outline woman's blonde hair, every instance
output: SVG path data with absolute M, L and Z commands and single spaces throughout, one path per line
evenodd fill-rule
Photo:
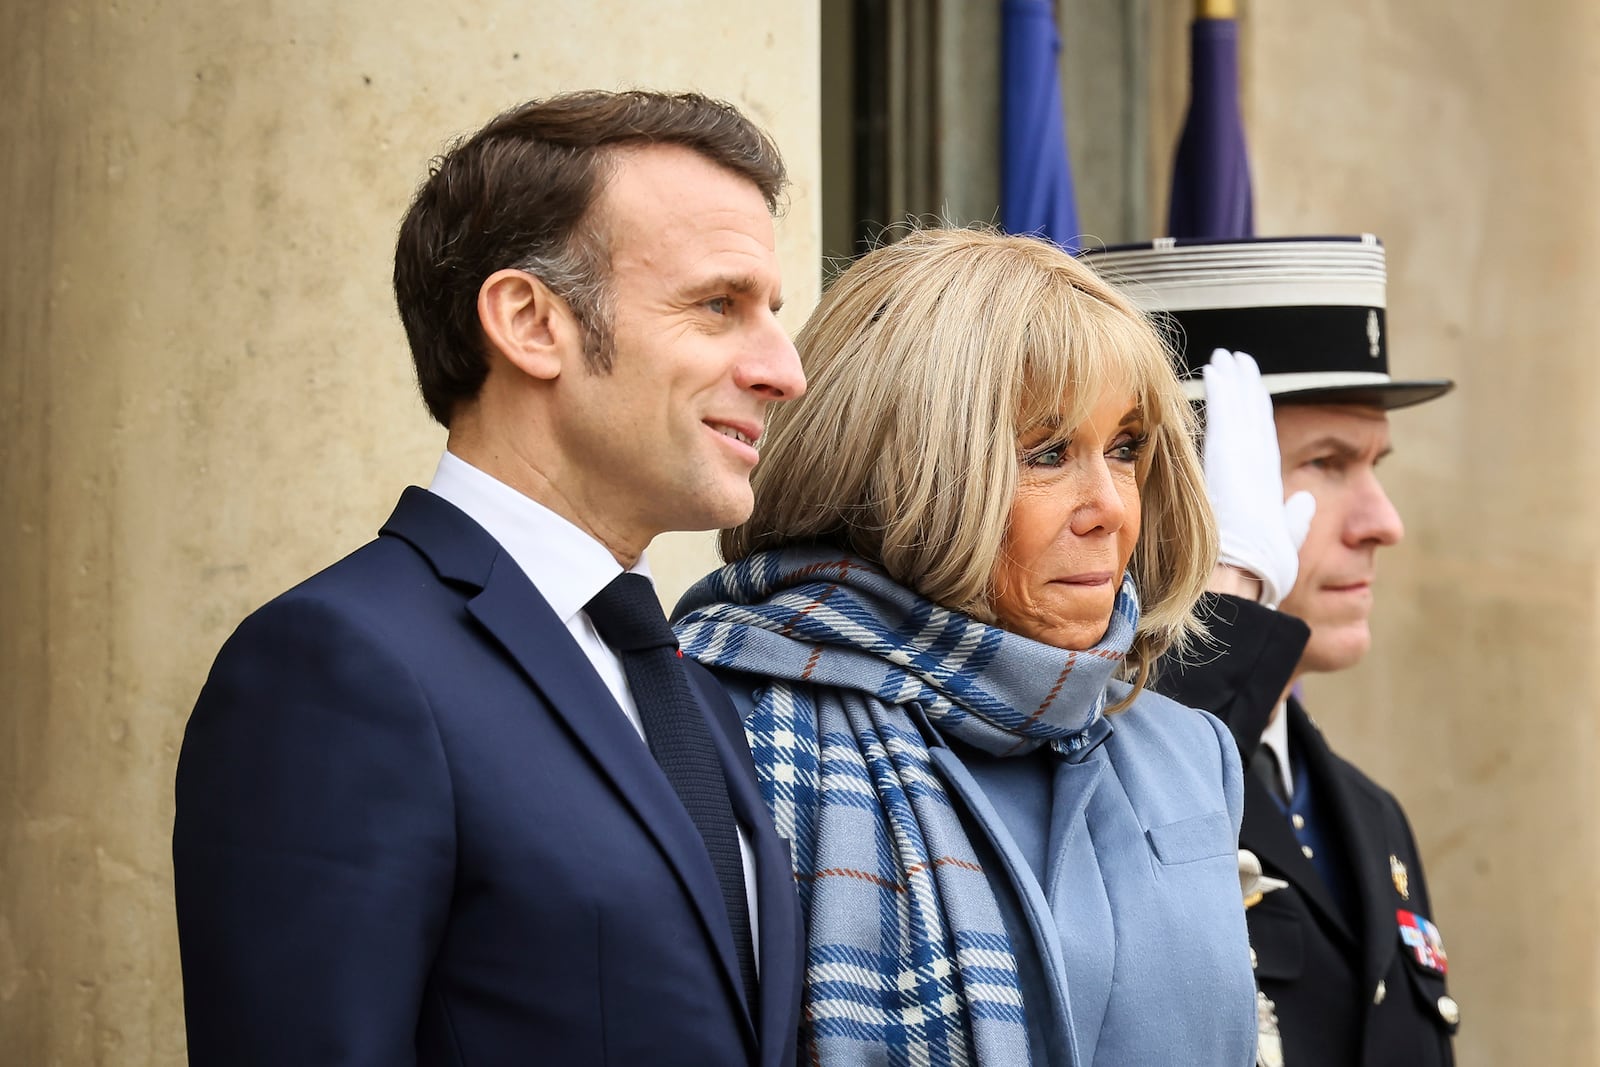
M 1202 631 L 1193 611 L 1217 557 L 1216 533 L 1194 444 L 1195 418 L 1175 376 L 1173 354 L 1143 315 L 1084 264 L 1045 241 L 973 229 L 927 229 L 865 255 L 833 283 L 796 339 L 809 384 L 804 400 L 772 408 L 753 484 L 756 505 L 748 522 L 720 536 L 725 560 L 795 544 L 831 543 L 880 565 L 890 577 L 935 602 L 991 624 L 995 573 L 1017 486 L 1021 438 L 1044 425 L 1080 426 L 1105 388 L 1125 389 L 1137 399 L 1148 433 L 1141 493 L 1143 525 L 1129 566 L 1141 598 L 1141 616 L 1124 670 L 1139 692 L 1159 655 Z

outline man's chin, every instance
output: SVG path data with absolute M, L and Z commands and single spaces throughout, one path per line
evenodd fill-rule
M 1364 621 L 1358 624 L 1353 623 L 1334 626 L 1314 626 L 1312 636 L 1301 659 L 1302 671 L 1325 673 L 1341 671 L 1354 666 L 1362 659 L 1370 648 L 1371 638 L 1369 626 Z
M 677 517 L 676 530 L 693 531 L 721 530 L 741 525 L 751 516 L 754 504 L 753 494 L 748 484 L 721 487 L 715 492 L 704 492 L 697 494 L 696 507 L 683 509 Z

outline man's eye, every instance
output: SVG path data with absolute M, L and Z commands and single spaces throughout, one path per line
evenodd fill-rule
M 714 314 L 718 315 L 722 315 L 728 312 L 731 301 L 728 297 L 718 296 L 710 299 L 704 302 L 704 306 Z

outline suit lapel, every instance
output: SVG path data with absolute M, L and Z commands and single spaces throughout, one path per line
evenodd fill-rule
M 1308 770 L 1316 776 L 1319 803 L 1333 816 L 1346 861 L 1350 864 L 1351 885 L 1359 900 L 1361 929 L 1356 932 L 1363 947 L 1363 985 L 1370 989 L 1386 971 L 1397 944 L 1396 919 L 1392 910 L 1391 875 L 1385 843 L 1383 810 L 1377 798 L 1345 772 L 1318 729 L 1296 703 L 1290 723 L 1294 743 L 1303 754 Z
M 1309 859 L 1305 857 L 1284 813 L 1266 787 L 1254 774 L 1244 775 L 1245 803 L 1240 835 L 1240 847 L 1254 852 L 1269 872 L 1290 882 L 1333 927 L 1353 943 L 1354 938 L 1328 887 Z
M 729 794 L 736 818 L 746 829 L 754 860 L 758 914 L 760 971 L 758 1012 L 762 1063 L 771 1062 L 794 1042 L 799 998 L 799 959 L 803 959 L 798 897 L 788 843 L 772 829 L 771 816 L 760 791 L 747 741 L 736 710 L 720 685 L 705 672 L 689 669 L 690 680 L 703 705 L 710 711 L 709 726 L 728 785 Z
M 1370 989 L 1387 970 L 1398 947 L 1397 919 L 1394 908 L 1392 881 L 1387 852 L 1381 852 L 1369 838 L 1364 852 L 1355 851 L 1362 837 L 1356 836 L 1347 840 L 1347 851 L 1352 856 L 1357 894 L 1360 898 L 1364 924 L 1363 937 L 1366 987 Z M 1374 796 L 1351 796 L 1352 825 L 1381 826 L 1382 812 Z
M 707 938 L 714 944 L 732 998 L 742 1005 L 741 982 L 726 913 L 717 879 L 698 831 L 645 744 L 572 637 L 515 561 L 479 526 L 448 502 L 415 487 L 408 489 L 382 532 L 402 537 L 429 558 L 443 579 L 481 587 L 466 608 L 510 655 L 652 837 L 673 868 L 702 921 Z
M 1068 865 L 1074 856 L 1071 847 L 1074 835 L 1080 826 L 1088 827 L 1082 817 L 1108 765 L 1103 753 L 1098 758 L 1057 760 L 1052 775 L 1052 802 L 1049 833 L 1050 846 L 1043 885 L 1050 908 L 1058 914 L 1070 913 L 1074 902 L 1058 900 L 1058 893 L 1069 874 Z

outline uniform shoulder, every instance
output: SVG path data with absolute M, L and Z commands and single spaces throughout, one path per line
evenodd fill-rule
M 1399 862 L 1401 871 L 1409 872 L 1411 899 L 1419 898 L 1425 908 L 1428 892 L 1422 874 L 1422 861 L 1414 830 L 1401 801 L 1396 795 L 1360 768 L 1327 747 L 1327 739 L 1310 716 L 1299 709 L 1325 750 L 1325 773 L 1331 775 L 1335 795 L 1342 795 L 1350 818 L 1354 820 L 1359 838 L 1388 856 L 1391 864 Z
M 1346 787 L 1356 792 L 1366 795 L 1369 800 L 1391 810 L 1404 822 L 1404 809 L 1396 795 L 1361 768 L 1344 757 L 1332 747 L 1320 726 L 1310 714 L 1300 709 L 1307 725 L 1327 750 L 1328 768 L 1341 779 Z

